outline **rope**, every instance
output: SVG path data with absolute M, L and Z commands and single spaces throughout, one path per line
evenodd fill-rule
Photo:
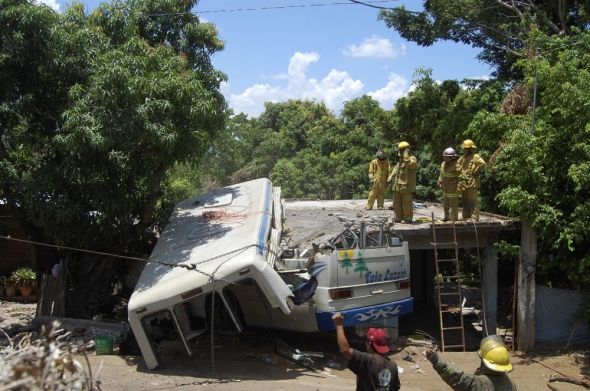
M 256 244 L 248 245 L 195 263 L 177 264 L 156 260 L 158 259 L 146 259 L 121 255 L 83 249 L 71 247 L 54 245 L 28 240 L 17 239 L 0 235 L 0 239 L 10 240 L 20 242 L 33 244 L 43 246 L 76 251 L 106 256 L 111 257 L 138 261 L 146 263 L 154 263 L 173 268 L 174 267 L 180 267 L 188 270 L 192 270 L 207 276 L 213 280 L 223 281 L 235 285 L 232 281 L 216 278 L 215 279 L 214 273 L 226 262 L 224 262 L 216 268 L 213 274 L 210 274 L 196 268 L 197 266 L 235 253 L 240 252 L 252 247 L 256 247 L 269 252 L 278 258 L 278 254 L 269 247 Z M 165 254 L 168 252 L 160 254 L 161 255 Z
M 590 389 L 590 386 L 586 383 L 579 380 L 566 377 L 556 377 L 552 378 L 547 381 L 547 385 L 551 390 L 556 391 L 560 391 L 549 383 L 553 382 L 564 382 L 573 384 L 581 386 L 587 388 L 585 389 Z
M 486 337 L 489 336 L 489 330 L 488 332 L 486 313 L 485 298 L 483 286 L 483 276 L 482 272 L 480 255 L 479 248 L 479 241 L 478 236 L 477 227 L 474 220 L 471 221 L 474 227 L 476 237 L 476 241 L 477 257 L 481 284 L 482 300 L 482 311 L 483 315 L 482 319 Z
M 211 356 L 212 372 L 215 373 L 216 371 L 215 367 L 214 352 L 214 336 L 215 314 L 215 297 L 217 294 L 216 292 L 215 281 L 213 281 L 212 295 L 211 316 L 211 332 L 210 336 L 211 348 Z
M 218 265 L 212 273 L 207 273 L 201 270 L 197 269 L 198 266 L 229 255 L 244 251 L 250 248 L 255 247 L 269 252 L 278 258 L 278 254 L 269 247 L 256 244 L 251 244 L 198 262 L 187 264 L 175 264 L 167 262 L 155 260 L 147 260 L 134 257 L 130 257 L 87 250 L 72 248 L 67 248 L 77 251 L 85 252 L 115 257 L 140 261 L 147 263 L 154 263 L 173 268 L 178 267 L 197 272 L 209 277 L 209 281 L 213 284 L 212 290 L 211 313 L 211 361 L 213 374 L 216 372 L 214 347 L 215 345 L 214 333 L 215 327 L 215 300 L 217 293 L 216 282 L 221 281 L 231 285 L 237 285 L 236 282 L 214 276 L 218 271 L 220 267 L 233 258 L 232 256 Z M 66 248 L 66 247 L 52 245 L 36 242 L 10 238 L 11 237 L 0 236 L 1 239 L 12 240 L 40 245 L 43 246 Z
M 581 380 L 575 379 L 558 371 L 551 367 L 535 359 L 529 358 L 529 360 L 539 364 L 553 371 L 562 376 L 562 378 L 548 379 L 547 386 L 554 391 L 558 391 L 555 388 L 549 385 L 550 382 L 566 381 L 566 382 L 579 385 L 584 387 L 590 389 L 590 383 Z M 525 355 L 519 354 L 514 354 L 512 355 L 521 358 L 526 359 Z

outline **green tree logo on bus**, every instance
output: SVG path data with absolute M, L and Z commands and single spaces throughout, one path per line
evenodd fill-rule
M 366 272 L 370 270 L 367 267 L 363 257 L 360 251 L 358 253 L 358 257 L 355 268 L 354 269 L 355 272 L 360 272 L 360 278 L 363 278 L 363 272 Z
M 352 268 L 354 266 L 353 265 L 350 259 L 349 253 L 348 251 L 344 251 L 340 253 L 343 257 L 343 261 L 340 267 L 345 269 L 347 275 L 348 274 L 349 274 L 348 268 Z

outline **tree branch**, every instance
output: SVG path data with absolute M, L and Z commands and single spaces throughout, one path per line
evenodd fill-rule
M 501 0 L 496 0 L 497 3 L 502 6 L 513 11 L 522 21 L 524 19 L 524 17 L 518 8 L 513 0 L 511 2 L 512 5 L 510 5 Z

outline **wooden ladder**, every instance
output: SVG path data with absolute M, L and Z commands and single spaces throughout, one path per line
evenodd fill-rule
M 466 349 L 464 324 L 462 312 L 463 300 L 461 290 L 461 283 L 458 256 L 458 247 L 455 221 L 453 220 L 451 225 L 446 224 L 436 225 L 434 217 L 434 213 L 432 213 L 432 224 L 434 243 L 433 241 L 436 270 L 437 295 L 441 335 L 441 349 L 443 353 L 446 348 L 462 348 L 464 352 Z M 459 307 L 459 312 L 460 326 L 445 326 L 449 321 L 449 316 L 445 316 L 445 314 L 451 315 L 454 310 L 447 309 L 456 302 Z M 457 332 L 461 330 L 461 344 L 453 344 L 451 345 L 445 344 L 445 332 Z M 440 276 L 439 264 L 453 262 L 455 266 L 454 275 Z M 441 293 L 441 283 L 443 279 L 447 279 L 456 283 L 457 292 Z M 452 230 L 453 236 L 453 242 L 437 242 L 437 231 L 448 230 Z M 439 251 L 445 248 L 454 248 L 454 258 L 444 259 L 439 259 Z M 445 302 L 445 308 L 442 307 L 443 304 L 442 297 L 447 297 L 449 302 Z

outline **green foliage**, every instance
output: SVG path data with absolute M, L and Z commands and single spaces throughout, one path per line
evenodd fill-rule
M 74 3 L 61 15 L 42 5 L 36 5 L 27 0 L 0 0 L 0 127 L 0 193 L 33 239 L 70 246 L 113 251 L 134 251 L 152 237 L 150 231 L 166 220 L 173 200 L 190 192 L 192 184 L 172 176 L 169 169 L 180 163 L 189 162 L 195 166 L 206 155 L 219 131 L 224 128 L 226 103 L 218 88 L 226 76 L 211 66 L 210 56 L 224 47 L 213 25 L 202 22 L 191 12 L 197 0 L 114 1 L 110 4 L 103 3 L 88 16 L 82 3 Z M 87 292 L 103 274 L 82 268 L 77 271 L 75 260 L 71 265 L 76 281 L 86 285 L 77 287 Z M 92 262 L 92 268 L 104 268 L 102 262 Z M 86 297 L 84 293 L 76 296 L 71 302 Z
M 570 288 L 579 288 L 590 283 L 590 258 L 585 248 L 590 238 L 589 214 L 590 196 L 587 190 L 590 184 L 587 173 L 590 166 L 590 145 L 588 141 L 590 134 L 590 92 L 587 87 L 590 83 L 589 50 L 587 45 L 564 45 L 562 39 L 555 39 L 540 50 L 551 50 L 537 62 L 536 58 L 519 62 L 528 83 L 534 85 L 535 71 L 538 64 L 538 103 L 534 134 L 531 125 L 531 117 L 496 113 L 480 113 L 469 128 L 482 139 L 482 145 L 490 146 L 501 141 L 502 146 L 495 162 L 494 173 L 500 185 L 496 200 L 513 217 L 527 216 L 539 231 L 539 272 L 547 274 L 559 270 L 570 282 Z M 588 40 L 588 32 L 575 37 Z
M 27 286 L 31 286 L 35 285 L 36 281 L 36 274 L 31 268 L 27 267 L 23 267 L 14 271 L 11 276 L 10 280 L 19 287 Z
M 147 16 L 163 12 L 184 12 L 190 10 L 195 2 L 155 1 L 102 3 L 91 15 L 85 15 L 83 4 L 73 4 L 60 16 L 44 6 L 34 6 L 25 1 L 2 2 L 2 24 L 12 26 L 2 34 L 2 103 L 0 110 L 3 142 L 0 154 L 0 164 L 5 174 L 0 185 L 9 204 L 24 214 L 26 221 L 45 227 L 44 234 L 50 242 L 90 245 L 100 239 L 125 243 L 153 223 L 163 191 L 161 185 L 174 162 L 196 161 L 207 152 L 219 129 L 223 128 L 225 102 L 218 89 L 225 76 L 210 66 L 209 54 L 223 48 L 212 25 L 201 23 L 195 15 Z M 179 191 L 177 182 L 170 191 Z
M 501 240 L 495 245 L 498 247 L 498 253 L 501 258 L 508 259 L 517 259 L 520 255 L 520 246 L 507 242 L 509 241 Z
M 518 69 L 513 67 L 526 47 L 526 39 L 529 33 L 534 30 L 541 32 L 543 38 L 551 36 L 567 36 L 577 29 L 586 30 L 590 22 L 590 4 L 586 1 L 578 0 L 556 3 L 550 0 L 539 0 L 523 2 L 515 2 L 506 0 L 428 0 L 423 2 L 423 12 L 410 12 L 403 6 L 380 12 L 378 19 L 384 21 L 389 28 L 393 28 L 404 38 L 421 46 L 430 46 L 440 40 L 459 42 L 481 49 L 478 59 L 492 66 L 496 71 L 496 76 L 503 79 L 521 80 L 522 76 Z

